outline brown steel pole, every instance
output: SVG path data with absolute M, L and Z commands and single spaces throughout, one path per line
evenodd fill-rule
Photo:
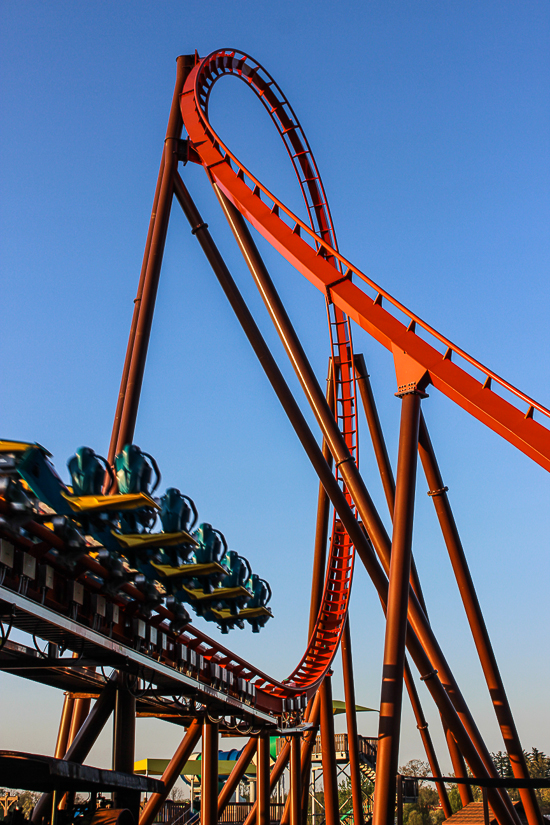
M 301 759 L 301 776 L 305 775 L 307 771 L 307 763 L 316 738 L 319 721 L 319 693 L 317 692 L 306 708 L 303 721 L 312 723 L 313 728 L 309 728 L 302 734 Z M 286 741 L 281 750 L 270 775 L 270 794 L 272 793 L 287 765 L 290 757 L 290 742 Z M 252 806 L 251 810 L 244 821 L 243 825 L 253 825 L 256 821 L 257 801 Z M 289 825 L 290 799 L 289 795 L 285 805 L 280 825 Z
M 334 721 L 330 675 L 326 675 L 320 688 L 320 727 L 325 808 L 325 817 L 326 825 L 339 825 L 339 815 L 337 771 L 335 752 Z
M 179 100 L 185 80 L 195 64 L 195 56 L 187 55 L 177 57 L 176 81 L 153 208 L 131 328 L 109 451 L 109 462 L 113 462 L 115 454 L 127 443 L 131 442 L 133 437 L 157 292 L 173 194 L 173 175 L 178 165 L 178 142 L 183 128 Z
M 74 699 L 69 731 L 67 739 L 65 752 L 58 758 L 63 758 L 66 751 L 70 747 L 89 712 L 91 701 L 90 697 L 79 697 Z M 69 796 L 67 793 L 62 795 L 56 810 L 65 810 Z
M 119 685 L 117 690 L 113 723 L 113 753 L 112 760 L 113 770 L 129 774 L 134 774 L 136 701 L 126 685 L 126 678 L 120 673 Z M 113 806 L 120 809 L 127 808 L 131 812 L 135 822 L 139 821 L 140 805 L 140 791 L 123 789 L 113 792 Z
M 88 715 L 90 709 L 91 699 L 87 697 L 85 698 L 75 698 L 67 744 L 67 750 L 71 745 L 85 720 Z
M 395 484 L 384 437 L 364 358 L 360 353 L 354 359 L 356 378 L 362 401 L 388 505 L 392 519 L 395 499 Z M 407 678 L 408 664 L 405 669 L 405 682 L 417 721 L 417 725 L 422 737 L 430 765 L 435 754 L 426 726 L 418 721 L 418 714 L 423 715 L 418 695 L 412 678 Z M 451 741 L 446 737 L 453 766 L 456 776 L 467 777 L 467 772 L 463 760 L 454 740 Z M 427 617 L 427 610 L 413 557 L 411 561 L 411 584 L 419 600 L 421 606 Z M 450 810 L 446 788 L 443 783 L 437 783 L 437 789 L 444 810 Z M 464 805 L 473 800 L 471 789 L 468 785 L 460 785 L 461 798 Z M 434 777 L 440 773 L 432 773 Z
M 311 755 L 316 739 L 319 725 L 320 705 L 320 692 L 318 690 L 309 704 L 306 710 L 304 721 L 310 722 L 312 726 L 303 732 L 300 738 L 301 742 L 300 753 L 300 767 L 302 798 L 301 805 L 302 823 L 304 814 L 303 810 L 304 804 L 304 786 L 310 773 Z M 287 797 L 279 825 L 287 825 L 290 821 L 291 795 Z M 283 749 L 290 747 L 287 742 Z M 244 825 L 250 825 L 246 820 Z
M 418 729 L 421 737 L 428 761 L 432 772 L 432 776 L 441 776 L 439 763 L 436 755 L 428 728 L 428 724 L 424 715 L 418 695 L 407 659 L 405 659 L 404 677 Z M 450 804 L 445 784 L 441 782 L 436 782 L 436 788 L 438 793 L 439 799 L 445 818 L 449 818 L 452 814 L 452 810 Z
M 395 786 L 398 762 L 404 668 L 412 542 L 417 456 L 421 393 L 417 390 L 402 395 L 402 403 L 396 488 L 387 611 L 379 728 L 373 825 L 385 825 L 393 821 L 395 808 Z
M 114 708 L 116 696 L 116 676 L 114 673 L 104 688 L 77 734 L 75 739 L 66 753 L 62 758 L 67 761 L 82 763 L 93 747 L 105 725 Z M 38 824 L 46 814 L 51 805 L 52 793 L 44 793 L 34 808 L 31 821 Z
M 462 755 L 455 739 L 444 719 L 442 720 L 446 740 L 453 767 L 454 775 L 458 778 L 468 778 L 468 772 Z M 460 797 L 463 807 L 474 800 L 472 789 L 468 784 L 457 783 Z
M 341 643 L 341 649 L 346 713 L 351 786 L 354 820 L 354 825 L 363 825 L 363 801 L 361 785 L 361 774 L 359 764 L 359 751 L 355 694 L 350 627 L 348 614 Z
M 395 496 L 395 483 L 392 469 L 371 385 L 364 357 L 362 354 L 355 354 L 354 359 L 354 365 L 357 385 L 359 390 L 369 430 L 390 515 L 393 516 Z
M 376 458 L 380 476 L 382 481 L 390 515 L 393 519 L 395 496 L 395 482 L 379 417 L 364 357 L 361 353 L 353 357 L 356 378 Z M 421 606 L 427 617 L 427 610 L 413 554 L 411 561 L 411 584 Z
M 139 820 L 139 825 L 151 825 L 168 796 L 200 738 L 202 729 L 201 720 L 195 718 L 189 726 L 183 739 L 160 779 L 164 785 L 162 792 L 151 795 L 143 810 Z
M 164 169 L 164 150 L 163 152 L 155 192 L 151 216 L 148 231 L 136 297 L 134 301 L 134 308 L 129 337 L 115 414 L 108 454 L 109 464 L 113 465 L 121 419 L 122 411 L 124 404 L 137 324 L 140 310 L 144 283 L 149 257 L 152 234 L 157 212 L 158 202 Z M 106 484 L 109 482 L 106 477 Z
M 71 693 L 65 693 L 64 697 L 64 701 L 60 723 L 56 745 L 54 756 L 59 759 L 63 758 L 67 750 L 73 710 L 75 700 Z
M 216 825 L 217 821 L 218 771 L 218 725 L 206 717 L 203 721 L 201 778 L 201 808 L 200 819 L 201 825 Z
M 301 771 L 300 748 L 300 738 L 295 734 L 291 739 L 290 752 L 290 825 L 301 825 L 300 821 L 301 809 Z
M 270 825 L 270 759 L 269 736 L 264 733 L 257 738 L 257 819 L 257 825 Z
M 270 796 L 284 771 L 288 763 L 290 756 L 290 743 L 286 742 L 282 748 L 270 774 Z M 249 813 L 245 819 L 242 825 L 252 825 L 256 822 L 257 812 L 257 800 L 252 805 L 252 807 Z
M 230 801 L 233 794 L 245 774 L 247 769 L 251 762 L 258 745 L 256 737 L 251 737 L 243 750 L 229 776 L 223 786 L 218 797 L 218 819 L 220 818 L 227 805 Z M 269 781 L 269 763 L 268 765 L 268 783 Z
M 301 752 L 301 784 L 302 788 L 301 809 L 301 821 L 302 825 L 307 825 L 308 820 L 311 779 L 311 771 L 312 753 L 317 733 L 318 728 L 313 731 L 308 731 L 307 735 L 302 735 Z
M 287 415 L 308 456 L 371 578 L 384 605 L 387 597 L 387 581 L 385 573 L 375 556 L 370 542 L 365 535 L 325 460 L 315 438 L 294 398 L 224 262 L 180 176 L 176 174 L 174 180 L 175 194 L 204 252 Z M 424 679 L 439 710 L 447 719 L 475 775 L 480 777 L 497 774 L 485 746 L 421 608 L 413 595 L 410 600 L 411 620 L 414 624 L 413 632 L 408 632 L 407 643 L 416 666 Z M 519 820 L 505 801 L 493 795 L 491 803 L 500 824 L 513 822 L 519 825 Z M 374 529 L 375 545 L 384 565 L 389 561 L 390 549 L 389 540 L 382 525 L 383 537 Z M 460 708 L 460 717 L 454 705 L 455 701 Z M 473 742 L 469 736 L 471 731 L 473 736 Z M 362 509 L 368 516 L 368 509 Z M 436 675 L 439 668 L 441 676 Z M 416 631 L 422 639 L 417 638 Z
M 392 469 L 364 357 L 362 354 L 355 354 L 354 359 L 355 373 L 374 450 L 390 513 L 393 519 L 395 496 L 395 483 Z M 438 762 L 417 691 L 407 662 L 405 662 L 405 683 L 417 724 L 433 776 L 440 776 Z M 422 608 L 427 617 L 427 610 L 413 556 L 411 560 L 411 584 Z M 447 818 L 452 814 L 446 788 L 444 783 L 436 783 L 441 806 Z
M 528 780 L 529 774 L 524 754 L 489 635 L 450 504 L 424 418 L 422 417 L 420 425 L 419 452 L 432 499 L 444 538 L 478 654 L 515 778 Z M 529 825 L 542 825 L 542 818 L 534 789 L 526 788 L 520 790 L 520 796 Z

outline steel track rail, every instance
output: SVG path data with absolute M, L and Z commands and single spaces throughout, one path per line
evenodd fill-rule
M 550 410 L 512 385 L 433 328 L 392 296 L 340 254 L 333 243 L 327 242 L 328 232 L 322 228 L 317 233 L 290 210 L 244 167 L 216 133 L 208 120 L 207 103 L 210 88 L 219 76 L 230 71 L 250 84 L 266 87 L 262 97 L 268 98 L 273 79 L 251 58 L 233 50 L 219 50 L 198 63 L 188 77 L 181 98 L 181 108 L 184 124 L 200 161 L 224 193 L 241 213 L 293 266 L 319 289 L 330 296 L 332 302 L 391 352 L 405 352 L 427 372 L 431 383 L 449 398 L 546 469 L 550 470 Z M 334 259 L 343 275 L 335 279 Z M 279 101 L 279 109 L 286 112 L 286 101 Z
M 205 683 L 115 640 L 110 638 L 20 594 L 0 585 L 0 610 L 3 616 L 9 615 L 14 627 L 69 649 L 80 650 L 83 659 L 130 673 L 155 686 L 165 695 L 177 695 L 196 696 L 201 704 L 213 703 L 227 714 L 242 715 L 257 724 L 276 726 L 278 722 L 274 716 L 210 686 Z M 71 661 L 57 663 L 70 666 Z

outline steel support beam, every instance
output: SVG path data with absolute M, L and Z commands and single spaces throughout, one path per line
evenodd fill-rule
M 63 758 L 67 761 L 82 763 L 91 750 L 104 727 L 114 708 L 116 697 L 116 674 L 112 675 L 77 734 L 75 739 Z M 51 794 L 43 794 L 34 809 L 32 817 L 32 823 L 39 823 L 46 814 L 51 804 Z
M 356 709 L 356 702 L 354 682 L 350 624 L 348 615 L 341 643 L 341 648 L 344 688 L 347 726 L 351 785 L 353 809 L 353 819 L 354 825 L 363 825 L 364 820 L 363 811 L 363 803 L 361 783 L 361 774 L 359 764 L 359 750 Z
M 176 80 L 147 239 L 138 289 L 134 305 L 134 311 L 108 455 L 109 463 L 113 463 L 115 454 L 127 443 L 132 442 L 135 426 L 160 273 L 173 195 L 173 173 L 177 170 L 178 156 L 178 141 L 181 136 L 183 125 L 179 102 L 184 83 L 195 62 L 194 55 L 178 56 L 176 64 Z
M 300 738 L 296 735 L 291 738 L 290 751 L 290 825 L 301 825 L 301 769 Z
M 300 753 L 300 760 L 301 790 L 302 796 L 301 809 L 302 825 L 304 825 L 304 785 L 309 785 L 309 781 L 311 761 L 311 756 L 317 737 L 319 727 L 320 715 L 320 691 L 318 690 L 306 709 L 306 714 L 310 713 L 305 720 L 311 723 L 312 727 L 304 731 L 300 738 L 301 742 Z M 287 797 L 279 825 L 289 825 L 290 821 L 291 807 L 291 796 L 290 793 Z
M 354 359 L 355 374 L 371 438 L 379 471 L 385 494 L 390 515 L 393 519 L 395 500 L 395 481 L 372 389 L 363 354 L 355 354 Z M 411 558 L 411 584 L 422 609 L 427 617 L 427 610 L 413 554 Z
M 392 469 L 375 401 L 365 360 L 363 354 L 354 354 L 354 363 L 356 380 L 366 418 L 385 495 L 390 514 L 393 518 L 395 498 L 395 483 Z
M 257 816 L 256 821 L 257 825 L 270 825 L 270 742 L 269 735 L 262 734 L 257 737 Z
M 152 794 L 145 806 L 139 820 L 139 825 L 151 825 L 160 809 L 166 800 L 176 781 L 180 775 L 183 768 L 193 751 L 201 736 L 202 728 L 201 720 L 195 718 L 191 723 L 177 750 L 165 770 L 161 778 L 164 785 L 163 792 Z
M 244 748 L 235 765 L 223 786 L 218 797 L 218 819 L 220 818 L 227 805 L 230 801 L 232 796 L 245 774 L 247 769 L 251 762 L 258 746 L 256 737 L 251 737 Z M 268 765 L 268 777 L 269 775 L 269 763 Z
M 323 780 L 325 807 L 325 817 L 326 825 L 340 825 L 336 758 L 335 753 L 334 730 L 334 722 L 331 684 L 330 675 L 327 675 L 319 689 L 320 695 L 320 728 L 323 772 Z
M 75 698 L 70 728 L 67 743 L 67 750 L 69 749 L 76 737 L 90 710 L 91 700 L 90 698 L 79 698 Z
M 306 730 L 301 737 L 301 776 L 305 775 L 307 768 L 307 762 L 316 739 L 319 721 L 319 693 L 317 692 L 309 704 L 304 715 L 304 721 L 312 723 L 313 727 Z M 281 749 L 270 775 L 270 795 L 282 775 L 290 759 L 291 749 L 291 742 L 287 740 Z M 290 794 L 286 801 L 282 816 L 280 825 L 288 825 L 290 816 Z M 250 812 L 242 825 L 254 825 L 256 818 L 257 803 L 254 803 Z
M 423 743 L 424 748 L 433 776 L 440 776 L 440 774 L 433 772 L 440 770 L 438 761 L 429 732 L 427 720 L 424 715 L 418 694 L 407 659 L 405 659 L 404 678 L 418 729 Z M 452 812 L 445 784 L 441 782 L 435 782 L 438 794 L 440 803 L 446 818 L 450 817 Z
M 509 757 L 514 778 L 523 779 L 529 778 L 528 768 L 500 672 L 493 649 L 451 507 L 425 421 L 423 415 L 420 422 L 419 453 L 431 496 L 445 541 L 453 569 L 495 712 Z M 542 818 L 534 789 L 520 789 L 520 796 L 529 825 L 542 825 Z
M 290 742 L 287 741 L 283 746 L 271 771 L 270 776 L 270 794 L 272 793 L 277 783 L 281 777 L 288 764 L 290 756 Z M 257 801 L 252 806 L 251 810 L 244 821 L 243 825 L 255 825 L 257 814 Z M 254 742 L 253 738 L 251 741 Z
M 71 693 L 65 693 L 57 740 L 54 754 L 55 758 L 63 758 L 67 750 L 73 710 L 75 700 Z
M 202 740 L 201 790 L 201 808 L 200 819 L 201 825 L 216 825 L 217 819 L 218 775 L 218 724 L 205 717 L 203 721 Z
M 449 753 L 453 767 L 454 775 L 459 778 L 464 779 L 468 777 L 468 773 L 464 759 L 455 739 L 444 719 L 442 719 L 443 727 Z M 471 787 L 465 784 L 458 784 L 459 793 L 463 807 L 473 801 L 473 795 Z
M 180 176 L 176 173 L 174 181 L 175 194 L 212 268 L 264 369 L 308 456 L 371 578 L 384 605 L 387 597 L 387 578 L 369 542 L 325 460 L 315 438 L 294 398 L 224 262 Z M 408 632 L 407 641 L 411 655 L 437 706 L 447 719 L 467 757 L 473 774 L 480 777 L 497 774 L 490 757 L 432 631 L 418 602 L 413 594 L 411 614 L 413 629 Z M 519 821 L 510 804 L 498 796 L 492 796 L 491 804 L 501 825 L 512 822 L 519 825 Z M 376 530 L 369 531 L 382 561 L 389 571 L 390 543 L 382 524 L 382 534 Z M 362 511 L 369 517 L 368 508 Z M 460 717 L 454 704 L 458 705 Z M 423 643 L 416 635 L 418 631 Z
M 395 482 L 370 380 L 363 354 L 355 354 L 354 359 L 356 377 L 369 430 L 390 514 L 393 519 L 395 499 Z M 407 661 L 405 660 L 404 678 L 407 690 L 428 761 L 433 771 L 438 762 L 415 684 Z M 426 616 L 427 610 L 413 556 L 411 560 L 411 584 Z M 447 818 L 452 814 L 445 784 L 440 782 L 436 784 L 441 806 Z M 440 775 L 434 772 L 434 776 Z
M 411 562 L 417 455 L 421 394 L 416 390 L 403 395 L 402 402 L 397 474 L 387 611 L 382 683 L 373 824 L 384 825 L 393 821 L 395 808 L 395 786 L 398 762 L 406 636 Z
M 134 774 L 136 701 L 126 684 L 126 678 L 120 674 L 115 704 L 113 724 L 113 745 L 112 764 L 113 770 L 130 774 Z M 131 811 L 135 822 L 139 821 L 140 805 L 140 791 L 119 790 L 114 792 L 113 801 L 114 807 L 120 809 L 126 808 Z

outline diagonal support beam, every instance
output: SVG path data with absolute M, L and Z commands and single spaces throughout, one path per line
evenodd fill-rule
M 348 742 L 354 825 L 363 825 L 364 820 L 361 781 L 361 774 L 359 764 L 359 748 L 357 722 L 355 688 L 354 683 L 350 623 L 348 615 L 341 644 L 342 665 L 348 737 Z
M 134 310 L 109 449 L 108 460 L 112 465 L 116 453 L 127 443 L 132 441 L 135 427 L 156 298 L 173 195 L 173 175 L 178 165 L 178 143 L 183 126 L 179 102 L 184 83 L 195 62 L 194 55 L 178 56 L 176 64 L 176 80 L 148 233 Z
M 218 797 L 218 818 L 219 820 L 231 798 L 246 772 L 246 770 L 250 764 L 257 748 L 257 737 L 252 737 L 245 746 L 222 789 Z
M 76 735 L 74 740 L 63 758 L 66 761 L 82 763 L 91 750 L 115 707 L 118 675 L 116 671 L 111 676 L 87 717 Z M 42 795 L 33 812 L 32 823 L 39 823 L 51 808 L 52 794 L 47 793 Z
M 529 779 L 529 774 L 524 754 L 498 665 L 494 652 L 454 517 L 425 421 L 423 415 L 420 422 L 419 452 L 429 489 L 445 542 L 491 698 L 510 761 L 514 777 L 518 779 Z M 542 817 L 534 790 L 530 788 L 520 789 L 520 795 L 529 825 L 542 825 Z
M 151 825 L 160 809 L 163 805 L 201 736 L 202 728 L 201 719 L 194 719 L 188 728 L 182 741 L 160 779 L 164 784 L 164 790 L 160 793 L 152 794 L 142 812 L 139 821 L 139 825 Z

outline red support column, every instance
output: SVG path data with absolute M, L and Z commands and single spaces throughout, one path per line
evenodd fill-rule
M 63 706 L 59 729 L 54 756 L 60 759 L 64 757 L 68 747 L 69 735 L 75 700 L 71 693 L 65 693 Z
M 320 688 L 320 726 L 322 757 L 324 795 L 325 805 L 325 817 L 326 825 L 340 825 L 338 798 L 337 771 L 335 755 L 334 724 L 330 675 L 326 675 Z
M 134 311 L 108 455 L 108 460 L 112 464 L 115 454 L 133 438 L 158 285 L 173 195 L 173 174 L 177 170 L 178 156 L 178 143 L 183 127 L 179 102 L 184 83 L 194 64 L 196 58 L 189 56 L 178 56 L 176 80 L 149 229 L 145 250 L 137 296 L 134 303 Z
M 529 773 L 521 744 L 498 665 L 495 656 L 455 521 L 425 421 L 422 415 L 420 424 L 419 443 L 419 452 L 432 499 L 444 538 L 478 654 L 510 761 L 514 777 L 520 779 L 529 779 Z M 521 789 L 519 793 L 529 825 L 542 825 L 542 818 L 534 789 Z
M 165 770 L 161 778 L 164 785 L 163 791 L 151 795 L 143 810 L 139 820 L 139 825 L 152 825 L 158 812 L 166 800 L 188 759 L 199 740 L 201 735 L 201 722 L 198 718 L 193 720 L 177 750 Z
M 382 685 L 374 808 L 374 825 L 387 825 L 394 820 L 396 783 L 401 715 L 410 574 L 419 422 L 421 394 L 416 390 L 403 395 L 402 402 L 396 492 L 391 553 Z
M 461 752 L 453 735 L 444 719 L 442 719 L 447 745 L 453 767 L 454 775 L 458 778 L 468 778 L 468 772 Z M 462 783 L 458 783 L 458 789 L 463 808 L 474 800 L 471 786 Z
M 319 487 L 314 552 L 314 559 L 312 580 L 308 639 L 312 634 L 322 599 L 326 569 L 326 561 L 329 524 L 330 500 L 321 481 Z M 326 399 L 332 412 L 334 413 L 334 371 L 331 357 L 328 369 Z M 328 465 L 332 470 L 332 455 L 324 438 L 323 440 L 323 455 Z
M 302 800 L 301 804 L 302 824 L 304 821 L 304 795 L 306 791 L 306 786 L 309 782 L 311 755 L 317 738 L 320 715 L 320 691 L 318 690 L 306 709 L 305 720 L 310 722 L 313 727 L 305 731 L 300 738 L 301 747 L 300 752 L 300 764 L 301 788 Z M 287 798 L 281 819 L 280 825 L 288 825 L 290 821 L 290 814 L 291 798 L 290 794 Z M 244 825 L 250 825 L 246 821 Z M 309 790 L 309 784 L 307 790 Z
M 86 697 L 87 698 L 75 698 L 74 703 L 66 750 L 68 750 L 72 744 L 77 734 L 88 715 L 90 709 L 91 699 Z
M 287 741 L 281 750 L 274 766 L 270 774 L 270 794 L 272 793 L 276 785 L 283 773 L 289 761 L 290 755 L 290 743 Z M 255 825 L 257 814 L 257 800 L 252 806 L 251 810 L 244 821 L 243 825 Z
M 363 825 L 363 804 L 361 784 L 361 774 L 359 766 L 359 749 L 356 712 L 355 708 L 356 704 L 353 670 L 350 627 L 348 614 L 341 644 L 344 688 L 348 737 L 348 742 L 353 810 L 353 819 L 354 825 Z
M 121 674 L 115 702 L 113 733 L 113 757 L 112 762 L 113 770 L 133 774 L 134 770 L 135 748 L 135 728 L 136 700 L 126 686 L 126 678 Z M 126 808 L 131 811 L 134 822 L 138 822 L 140 810 L 140 792 L 131 790 L 117 790 L 113 796 L 113 804 L 115 808 Z
M 241 781 L 253 757 L 258 745 L 256 737 L 251 737 L 246 745 L 218 796 L 218 820 L 225 809 L 237 787 Z M 269 760 L 268 762 L 268 783 L 269 781 Z
M 257 825 L 270 825 L 270 768 L 269 735 L 260 735 L 257 740 Z
M 217 819 L 218 775 L 218 725 L 205 717 L 203 722 L 201 780 L 201 825 L 216 825 Z
M 290 825 L 301 825 L 300 821 L 301 807 L 301 778 L 300 739 L 298 735 L 293 735 L 291 739 L 290 751 Z
M 82 763 L 92 748 L 105 725 L 114 708 L 116 697 L 116 674 L 113 675 L 106 684 L 76 736 L 74 741 L 62 758 L 66 761 L 72 761 Z M 45 815 L 52 802 L 52 793 L 44 793 L 33 810 L 32 823 L 39 823 Z
M 416 688 L 407 659 L 405 659 L 404 677 L 418 729 L 422 740 L 427 758 L 429 763 L 432 776 L 441 776 L 441 772 L 438 761 L 428 729 L 428 724 L 424 715 Z M 446 818 L 450 817 L 452 812 L 445 784 L 442 782 L 436 782 L 436 787 L 442 809 Z

